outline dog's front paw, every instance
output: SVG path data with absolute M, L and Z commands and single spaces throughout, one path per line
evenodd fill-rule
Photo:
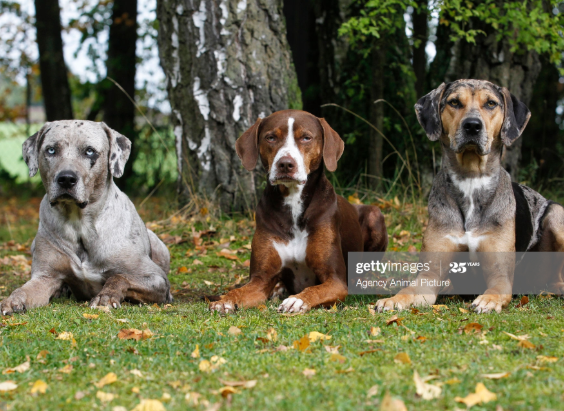
M 235 303 L 228 300 L 222 300 L 218 301 L 210 302 L 209 307 L 209 308 L 211 312 L 216 311 L 220 313 L 221 314 L 226 314 L 233 313 L 237 310 L 238 306 Z
M 26 312 L 26 296 L 25 291 L 17 290 L 10 295 L 10 296 L 0 303 L 0 312 L 4 315 L 12 315 L 13 313 Z
M 310 307 L 302 300 L 298 298 L 294 297 L 286 298 L 278 308 L 278 312 L 285 313 L 303 313 L 309 311 Z
M 472 303 L 472 307 L 476 313 L 489 313 L 494 311 L 498 313 L 501 313 L 503 307 L 507 305 L 508 301 L 506 295 L 484 294 L 476 298 Z
M 414 292 L 403 294 L 398 294 L 393 297 L 382 299 L 377 302 L 375 307 L 376 311 L 381 312 L 392 310 L 399 310 L 397 311 L 405 310 L 413 306 L 425 307 L 434 304 L 436 300 L 436 296 L 431 294 L 418 294 Z
M 99 294 L 90 301 L 90 308 L 103 307 L 116 308 L 116 309 L 121 307 L 120 301 L 121 299 L 120 297 L 112 294 L 109 294 L 102 292 Z

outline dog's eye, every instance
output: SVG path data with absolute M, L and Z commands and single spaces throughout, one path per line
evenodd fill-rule
M 269 142 L 275 142 L 276 140 L 276 139 L 275 135 L 271 134 L 265 136 L 265 140 Z
M 456 99 L 453 99 L 448 102 L 449 105 L 455 108 L 457 108 L 461 107 L 461 105 L 460 101 Z
M 85 152 L 86 156 L 90 157 L 94 155 L 95 154 L 95 150 L 91 148 L 87 148 Z
M 46 152 L 50 155 L 56 154 L 55 153 L 56 151 L 54 147 L 47 147 Z
M 308 142 L 312 140 L 312 137 L 308 135 L 304 135 L 301 140 L 304 142 Z
M 497 102 L 493 101 L 494 100 L 489 100 L 486 104 L 487 107 L 489 108 L 493 108 L 497 106 L 498 105 Z

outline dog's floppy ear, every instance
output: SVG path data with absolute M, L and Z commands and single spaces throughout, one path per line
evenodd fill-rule
M 52 123 L 46 123 L 39 131 L 31 136 L 23 143 L 22 148 L 22 154 L 24 160 L 28 166 L 29 170 L 29 176 L 32 177 L 37 173 L 39 166 L 38 159 L 39 151 L 44 137 L 46 133 L 50 130 Z
M 337 163 L 344 151 L 344 143 L 337 132 L 331 128 L 324 118 L 319 118 L 320 125 L 322 126 L 324 139 L 323 144 L 323 157 L 325 165 L 328 171 L 333 172 L 337 169 Z
M 131 153 L 131 141 L 126 137 L 109 127 L 102 121 L 101 125 L 108 137 L 110 146 L 109 159 L 109 168 L 112 175 L 117 178 L 121 177 L 123 174 L 125 165 Z
M 429 139 L 432 141 L 438 140 L 442 133 L 442 123 L 440 113 L 440 102 L 445 91 L 449 84 L 442 83 L 439 87 L 419 99 L 415 105 L 415 109 L 418 121 L 425 131 Z
M 252 171 L 255 167 L 259 156 L 258 139 L 259 129 L 262 121 L 259 117 L 256 122 L 238 138 L 235 145 L 236 151 L 245 169 Z
M 504 120 L 501 130 L 501 138 L 504 145 L 509 146 L 522 134 L 530 118 L 531 113 L 527 106 L 513 95 L 509 91 L 507 88 L 501 88 L 500 91 L 503 96 L 505 109 Z

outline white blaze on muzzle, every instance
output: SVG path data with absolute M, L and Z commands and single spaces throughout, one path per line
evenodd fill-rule
M 293 126 L 295 119 L 291 117 L 288 120 L 288 133 L 284 144 L 277 153 L 273 161 L 269 174 L 269 179 L 272 184 L 279 184 L 277 180 L 283 176 L 278 176 L 278 163 L 282 158 L 287 156 L 292 158 L 296 164 L 296 169 L 291 176 L 299 184 L 305 184 L 307 180 L 307 174 L 303 155 L 297 147 L 294 136 Z M 280 182 L 280 184 L 289 184 L 284 182 Z

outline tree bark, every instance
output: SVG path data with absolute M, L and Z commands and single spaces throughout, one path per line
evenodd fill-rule
M 135 93 L 136 58 L 137 26 L 137 0 L 114 0 L 112 12 L 112 21 L 110 26 L 106 66 L 107 70 L 107 77 L 112 78 L 134 99 Z M 121 182 L 125 182 L 132 173 L 132 167 L 137 153 L 135 141 L 136 134 L 134 122 L 135 116 L 135 107 L 126 94 L 114 84 L 104 79 L 100 87 L 103 94 L 103 101 L 102 105 L 104 122 L 110 127 L 129 138 L 132 142 L 132 152 L 125 168 Z
M 428 0 L 418 0 L 417 2 L 421 9 L 414 11 L 412 15 L 413 31 L 413 36 L 414 44 L 412 52 L 413 56 L 413 61 L 412 65 L 416 79 L 415 86 L 415 90 L 418 97 L 422 96 L 424 94 L 426 73 L 426 66 L 427 62 L 426 53 L 426 46 L 428 38 Z
M 508 88 L 512 94 L 528 105 L 531 101 L 534 86 L 541 69 L 541 64 L 539 56 L 535 51 L 529 51 L 522 47 L 516 53 L 511 52 L 509 42 L 505 39 L 497 40 L 495 30 L 490 26 L 481 22 L 471 21 L 470 26 L 484 31 L 487 35 L 477 35 L 475 45 L 461 40 L 455 43 L 449 69 L 446 74 L 446 81 L 452 81 L 462 78 L 468 78 L 488 80 L 500 86 Z M 515 182 L 518 178 L 520 157 L 523 138 L 519 138 L 506 150 L 503 162 L 504 166 Z
M 73 113 L 70 88 L 67 75 L 67 69 L 64 59 L 61 31 L 60 10 L 58 0 L 35 0 L 37 41 L 39 52 L 39 63 L 43 97 L 47 121 L 53 121 L 74 118 Z
M 384 133 L 384 103 L 373 104 L 376 100 L 384 98 L 385 80 L 385 69 L 386 51 L 383 40 L 376 40 L 373 48 L 371 54 L 373 70 L 372 81 L 370 92 L 370 121 L 380 132 Z M 382 159 L 383 143 L 383 139 L 381 134 L 372 129 L 371 130 L 368 158 L 368 174 L 371 176 L 369 182 L 370 186 L 377 191 L 382 186 L 383 169 Z
M 176 138 L 179 175 L 179 192 L 184 201 L 197 192 L 219 202 L 224 211 L 235 211 L 251 208 L 255 200 L 255 174 L 244 170 L 234 148 L 236 139 L 260 117 L 266 116 L 277 110 L 301 107 L 301 96 L 287 40 L 281 0 L 195 0 L 188 2 L 181 0 L 158 0 L 157 12 L 159 23 L 159 50 L 161 62 L 167 78 L 167 86 L 172 109 L 172 121 Z

